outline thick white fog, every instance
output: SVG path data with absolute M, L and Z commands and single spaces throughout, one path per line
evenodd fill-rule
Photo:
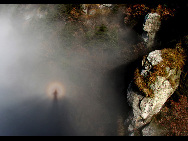
M 116 51 L 107 50 L 105 53 L 100 50 L 100 46 L 93 47 L 84 53 L 84 49 L 69 48 L 67 45 L 71 43 L 78 42 L 84 46 L 81 39 L 74 39 L 80 36 L 78 34 L 72 41 L 60 40 L 53 30 L 57 28 L 58 24 L 63 30 L 66 22 L 55 22 L 52 29 L 45 28 L 45 24 L 41 22 L 34 28 L 35 24 L 32 24 L 33 19 L 28 17 L 27 12 L 22 11 L 20 16 L 16 16 L 14 4 L 11 9 L 5 7 L 1 12 L 0 17 L 0 126 L 0 135 L 119 135 L 120 130 L 124 130 L 123 124 L 125 117 L 128 113 L 126 106 L 126 101 L 124 93 L 127 94 L 125 89 L 131 78 L 131 72 L 133 69 L 130 64 L 138 55 L 132 54 L 134 49 L 129 46 L 118 47 Z M 131 45 L 138 38 L 135 32 L 125 27 L 119 27 L 118 36 L 120 43 L 124 40 L 129 40 Z M 113 17 L 111 21 L 119 23 L 119 17 Z M 38 20 L 43 20 L 41 15 Z M 121 50 L 124 50 L 123 54 L 120 54 Z M 130 40 L 130 34 L 131 36 L 134 40 Z M 82 52 L 78 49 L 83 49 Z

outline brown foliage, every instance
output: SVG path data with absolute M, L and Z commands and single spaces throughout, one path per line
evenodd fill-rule
M 177 68 L 181 70 L 182 70 L 185 63 L 185 57 L 186 57 L 184 52 L 181 48 L 179 49 L 178 50 L 179 44 L 177 44 L 177 48 L 175 49 L 163 49 L 162 52 L 162 58 L 164 58 L 166 65 L 170 67 L 172 69 Z
M 147 97 L 152 97 L 153 95 L 153 91 L 150 87 L 151 84 L 154 83 L 155 83 L 157 76 L 167 77 L 168 75 L 167 70 L 166 72 L 166 67 L 170 67 L 170 69 L 182 70 L 185 63 L 185 57 L 186 57 L 184 52 L 178 43 L 175 49 L 164 49 L 160 51 L 162 51 L 162 55 L 163 61 L 158 64 L 159 65 L 151 66 L 153 67 L 153 71 L 150 71 L 148 75 L 146 76 L 142 76 L 140 73 L 138 67 L 136 70 L 134 74 L 134 81 L 136 85 L 137 85 L 141 92 L 142 90 L 146 96 Z M 173 87 L 174 87 L 176 83 L 170 76 L 168 79 L 172 86 Z M 144 57 L 146 57 L 145 55 Z
M 153 96 L 153 92 L 148 85 L 149 84 L 145 81 L 148 79 L 144 78 L 145 77 L 141 75 L 138 68 L 137 68 L 134 74 L 134 81 L 135 83 L 138 87 L 141 92 L 145 92 L 143 93 L 147 96 L 145 97 L 152 97 Z
M 174 102 L 172 99 L 168 102 L 170 102 L 170 107 L 169 109 L 166 105 L 164 108 L 163 107 L 160 113 L 155 117 L 156 122 L 163 127 L 168 131 L 167 136 L 187 136 L 188 134 L 188 104 L 187 97 L 185 96 L 181 96 L 178 102 Z

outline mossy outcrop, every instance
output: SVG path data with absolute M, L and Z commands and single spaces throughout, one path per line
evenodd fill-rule
M 140 69 L 137 68 L 135 72 L 134 80 L 130 86 L 128 90 L 128 101 L 133 109 L 133 115 L 129 117 L 128 121 L 131 121 L 128 130 L 134 135 L 136 130 L 142 131 L 147 124 L 151 121 L 152 117 L 158 113 L 161 109 L 167 100 L 175 91 L 178 87 L 179 85 L 181 72 L 182 72 L 185 61 L 185 54 L 182 48 L 181 49 L 181 44 L 177 44 L 175 49 L 168 49 L 156 50 L 151 52 L 146 56 L 143 57 L 142 64 L 142 68 Z M 138 87 L 139 91 L 135 91 L 133 87 L 132 88 L 133 82 L 136 87 Z

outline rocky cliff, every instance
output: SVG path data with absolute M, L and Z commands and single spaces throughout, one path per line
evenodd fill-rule
M 156 50 L 151 52 L 147 55 L 143 57 L 142 64 L 142 68 L 136 68 L 135 75 L 134 79 L 129 86 L 127 93 L 128 102 L 132 108 L 132 113 L 128 119 L 126 120 L 126 124 L 129 124 L 128 129 L 131 135 L 147 135 L 150 134 L 151 136 L 154 131 L 151 130 L 154 130 L 152 126 L 145 126 L 149 124 L 153 116 L 157 114 L 161 109 L 169 97 L 175 92 L 179 85 L 180 77 L 185 61 L 185 57 L 183 49 L 181 48 L 181 44 L 177 44 L 175 49 L 168 49 Z M 137 90 L 134 88 L 138 88 Z

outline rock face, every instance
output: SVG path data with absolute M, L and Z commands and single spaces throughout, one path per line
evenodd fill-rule
M 153 116 L 159 112 L 166 101 L 172 95 L 179 85 L 180 77 L 182 69 L 184 64 L 184 60 L 185 56 L 183 55 L 183 51 L 177 48 L 175 49 L 169 49 L 157 50 L 150 52 L 148 56 L 144 56 L 142 63 L 142 69 L 136 69 L 135 74 L 134 81 L 131 82 L 127 91 L 127 98 L 130 105 L 133 109 L 132 113 L 125 123 L 128 124 L 128 130 L 130 133 L 130 135 L 138 135 L 142 134 L 145 135 L 152 134 L 153 130 L 148 130 L 153 128 L 146 125 L 149 124 Z M 134 86 L 139 87 L 136 91 Z
M 143 29 L 145 31 L 148 33 L 149 38 L 147 46 L 150 47 L 153 45 L 156 33 L 159 29 L 161 24 L 160 17 L 161 16 L 157 13 L 149 13 L 147 17 L 147 19 L 144 25 L 142 26 L 144 26 Z

